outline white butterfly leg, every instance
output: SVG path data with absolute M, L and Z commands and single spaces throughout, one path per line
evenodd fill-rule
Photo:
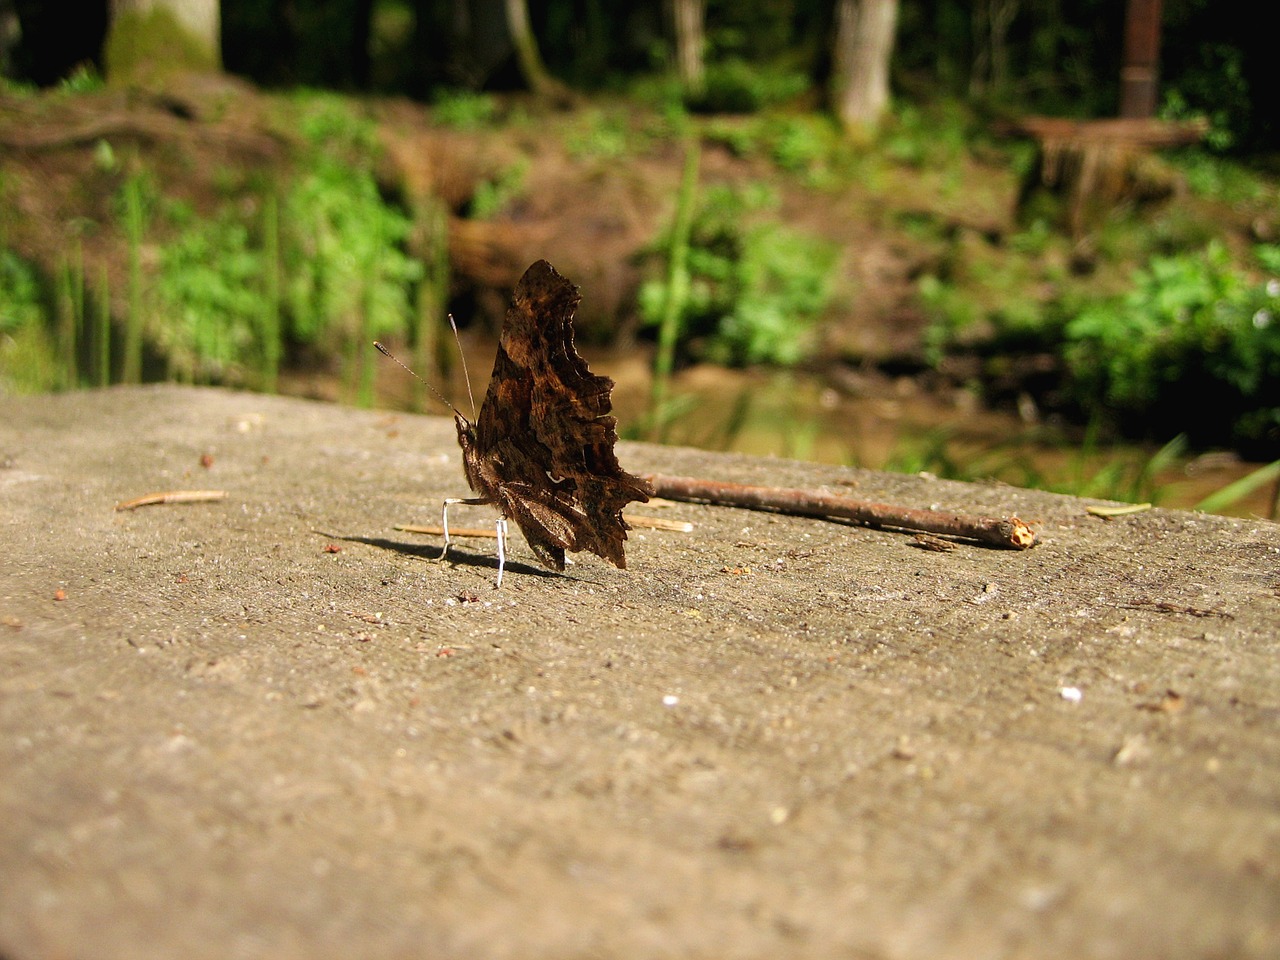
M 438 559 L 442 562 L 445 558 L 450 544 L 450 539 L 447 515 L 449 506 L 452 504 L 463 502 L 457 498 L 447 498 L 443 501 L 442 516 L 443 544 L 442 551 Z
M 454 504 L 469 505 L 483 505 L 491 502 L 484 498 L 447 498 L 443 501 L 442 516 L 442 528 L 444 541 L 442 551 L 438 561 L 444 561 L 451 541 L 450 539 L 447 515 L 449 506 Z
M 506 517 L 499 516 L 496 522 L 496 526 L 498 561 L 498 572 L 494 590 L 501 588 L 505 563 L 506 543 L 508 529 Z

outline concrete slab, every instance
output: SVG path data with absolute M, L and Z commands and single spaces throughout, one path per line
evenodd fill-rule
M 1164 510 L 1103 522 L 1076 499 L 1011 489 L 639 445 L 620 450 L 626 468 L 834 490 L 900 504 L 1037 520 L 1044 542 L 1025 554 L 970 547 L 940 554 L 912 548 L 910 537 L 827 522 L 684 504 L 648 512 L 695 522 L 693 534 L 633 531 L 626 572 L 586 557 L 561 576 L 537 568 L 519 542 L 502 591 L 493 591 L 492 543 L 461 542 L 453 564 L 434 563 L 438 542 L 393 530 L 395 523 L 435 521 L 442 496 L 465 494 L 451 422 L 213 390 L 159 387 L 0 400 L 0 954 L 6 958 L 693 957 L 1280 957 L 1280 527 Z M 113 511 L 113 504 L 154 490 L 225 489 L 226 500 Z

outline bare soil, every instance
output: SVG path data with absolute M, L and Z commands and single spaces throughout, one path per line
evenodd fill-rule
M 633 531 L 625 572 L 584 557 L 563 576 L 537 568 L 519 544 L 497 593 L 491 543 L 462 543 L 449 564 L 434 563 L 439 543 L 394 530 L 395 523 L 434 521 L 441 498 L 464 491 L 450 422 L 213 390 L 160 387 L 0 400 L 0 955 L 9 960 L 66 957 L 994 957 L 1280 957 L 1280 526 L 1159 509 L 1105 522 L 1077 499 L 1021 490 L 645 445 L 621 447 L 626 468 L 838 490 L 873 500 L 1035 520 L 1043 541 L 1030 552 L 914 549 L 910 536 L 822 521 L 684 504 L 642 511 L 695 523 L 693 533 Z M 114 511 L 117 501 L 168 489 L 223 489 L 221 501 Z

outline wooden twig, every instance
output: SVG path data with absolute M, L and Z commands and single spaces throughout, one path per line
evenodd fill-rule
M 495 538 L 497 534 L 494 526 L 482 528 L 455 527 L 451 523 L 449 532 L 451 537 L 472 538 Z M 442 526 L 437 524 L 418 525 L 414 524 L 397 524 L 392 528 L 398 531 L 430 535 L 442 536 L 444 532 Z
M 117 511 L 129 510 L 148 505 L 180 503 L 207 502 L 225 499 L 227 495 L 226 491 L 220 490 L 178 490 L 152 493 L 133 499 L 117 503 L 114 508 Z
M 692 523 L 639 515 L 627 514 L 624 518 L 630 527 L 638 529 L 644 528 L 677 532 L 691 532 L 694 528 Z M 456 528 L 450 525 L 450 536 L 465 537 L 492 538 L 496 536 L 495 527 L 477 528 Z M 398 531 L 432 535 L 443 535 L 443 528 L 439 525 L 424 525 L 398 524 L 393 527 Z
M 639 529 L 643 528 L 676 532 L 690 532 L 695 528 L 692 523 L 684 521 L 677 521 L 644 515 L 626 514 L 624 518 L 628 525 L 633 528 Z
M 944 535 L 1011 549 L 1026 549 L 1036 544 L 1038 538 L 1029 525 L 1015 516 L 1007 518 L 974 517 L 870 502 L 808 490 L 752 486 L 695 478 L 660 475 L 647 476 L 658 496 L 671 499 L 814 517 L 847 519 L 865 526 Z

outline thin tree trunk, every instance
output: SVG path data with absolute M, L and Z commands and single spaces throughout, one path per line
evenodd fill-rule
M 975 50 L 970 79 L 970 96 L 981 96 L 987 93 L 998 95 L 1002 93 L 1008 81 L 1009 67 L 1008 33 L 1019 11 L 1020 0 L 985 0 L 976 4 L 972 16 L 972 28 Z
M 1124 118 L 1148 118 L 1154 115 L 1157 102 L 1157 78 L 1162 0 L 1129 0 L 1126 15 L 1119 115 Z
M 574 101 L 573 93 L 563 84 L 551 76 L 543 63 L 529 19 L 527 0 L 505 0 L 508 27 L 516 53 L 521 72 L 533 94 L 558 102 L 567 103 Z
M 106 46 L 109 76 L 114 64 L 118 79 L 125 80 L 168 72 L 166 68 L 212 70 L 221 70 L 220 35 L 220 6 L 218 0 L 111 0 L 111 23 Z
M 672 0 L 672 11 L 676 44 L 677 69 L 687 96 L 699 97 L 704 92 L 705 0 Z
M 997 94 L 1002 93 L 1009 79 L 1009 58 L 1008 33 L 1019 10 L 1020 0 L 996 0 L 990 4 L 990 32 L 992 87 Z
M 874 129 L 887 108 L 889 100 L 889 72 L 898 12 L 898 0 L 837 0 L 836 17 L 836 34 L 832 82 L 832 104 L 837 117 L 846 129 Z

